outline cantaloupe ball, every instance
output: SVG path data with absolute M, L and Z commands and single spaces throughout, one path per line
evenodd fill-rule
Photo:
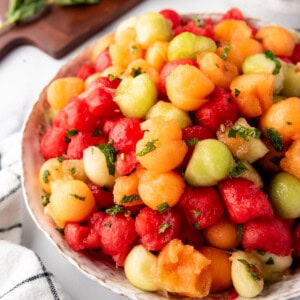
M 82 160 L 60 160 L 60 158 L 51 158 L 44 162 L 40 169 L 39 174 L 39 181 L 44 191 L 49 194 L 51 193 L 51 185 L 54 181 L 59 180 L 63 180 L 78 179 L 83 181 L 87 181 L 87 177 L 85 173 Z
M 210 266 L 212 274 L 212 281 L 210 291 L 212 293 L 217 293 L 222 292 L 232 287 L 231 268 L 230 253 L 224 250 L 213 247 L 204 246 L 199 248 L 199 250 L 205 257 L 211 261 L 211 265 Z
M 187 151 L 187 146 L 182 139 L 182 132 L 178 123 L 174 120 L 168 120 L 161 116 L 157 116 L 149 119 L 142 123 L 141 126 L 142 130 L 145 130 L 144 137 L 136 143 L 136 153 L 137 159 L 142 166 L 148 170 L 160 173 L 166 172 L 176 168 L 183 160 Z
M 185 188 L 185 183 L 183 177 L 173 171 L 162 173 L 158 173 L 145 170 L 140 176 L 139 184 L 138 188 L 139 194 L 144 203 L 151 208 L 162 212 L 174 206 L 179 200 Z
M 230 85 L 231 92 L 235 96 L 235 100 L 238 106 L 239 111 L 241 116 L 248 118 L 260 117 L 272 104 L 273 95 L 274 89 L 274 75 L 265 71 L 260 73 L 249 73 L 240 75 L 234 78 Z M 263 82 L 265 84 L 260 84 Z
M 181 109 L 185 111 L 190 111 L 198 109 L 202 105 L 207 101 L 206 97 L 214 90 L 214 84 L 201 70 L 194 66 L 188 65 L 179 65 L 166 77 L 166 86 L 167 94 L 171 102 L 176 106 Z
M 214 29 L 215 39 L 221 41 L 228 41 L 241 40 L 249 38 L 252 36 L 252 31 L 245 21 L 242 20 L 226 19 L 220 22 L 214 26 Z
M 295 45 L 295 40 L 291 32 L 287 29 L 283 27 L 276 25 L 269 25 L 259 29 L 256 35 L 257 39 L 262 41 L 263 46 L 268 50 L 270 50 L 277 56 L 286 56 L 288 57 L 292 55 Z
M 79 95 L 83 91 L 85 87 L 85 83 L 81 78 L 75 77 L 65 77 L 63 78 L 58 78 L 51 82 L 47 89 L 47 99 L 51 107 L 56 110 L 60 110 L 66 105 L 68 100 L 72 97 Z
M 267 136 L 268 134 L 268 129 L 277 131 L 277 133 L 281 135 L 284 141 L 286 142 L 300 138 L 300 117 L 299 119 L 300 111 L 300 98 L 295 97 L 291 97 L 282 101 L 280 101 L 272 105 L 265 113 L 260 120 L 260 126 Z
M 217 86 L 225 88 L 229 88 L 232 80 L 239 75 L 237 66 L 230 62 L 223 59 L 215 53 L 209 52 L 204 54 L 197 57 L 197 61 L 201 69 L 206 76 Z
M 240 243 L 238 235 L 238 229 L 237 225 L 231 222 L 228 218 L 223 216 L 223 217 L 214 224 L 204 229 L 203 234 L 207 244 L 218 248 L 228 250 L 236 248 L 239 244 Z
M 46 213 L 50 215 L 54 220 L 58 227 L 63 228 L 67 222 L 79 222 L 86 221 L 95 210 L 96 208 L 96 203 L 93 195 L 87 184 L 82 181 L 78 180 L 74 180 L 62 181 L 56 180 L 52 185 L 52 193 L 50 197 L 50 202 L 46 208 Z
M 161 70 L 164 65 L 167 61 L 168 42 L 164 41 L 157 41 L 152 44 L 149 47 L 146 51 L 145 56 L 145 60 L 149 63 L 159 71 Z
M 300 154 L 299 156 L 300 150 L 300 139 L 297 139 L 292 143 L 285 154 L 283 159 L 281 159 L 280 164 L 280 168 L 281 166 L 282 170 L 287 172 L 293 175 L 299 179 L 300 181 Z
M 142 204 L 142 202 L 139 195 L 138 189 L 139 179 L 138 174 L 137 172 L 133 172 L 132 174 L 125 176 L 121 176 L 117 178 L 116 177 L 115 183 L 113 189 L 114 202 L 117 204 L 127 206 L 131 206 L 139 204 Z
M 53 158 L 46 160 L 42 165 L 39 172 L 39 181 L 41 185 L 43 190 L 47 193 L 51 193 L 51 183 L 58 179 L 62 179 L 63 177 L 61 171 L 61 162 L 56 158 Z

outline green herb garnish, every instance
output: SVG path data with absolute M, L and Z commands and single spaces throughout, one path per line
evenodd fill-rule
M 137 67 L 139 68 L 133 68 L 131 71 L 132 78 L 133 77 L 137 77 L 137 76 L 142 74 L 142 70 L 141 67 Z
M 67 131 L 67 136 L 70 138 L 78 134 L 78 130 L 76 129 L 71 129 Z
M 201 211 L 199 210 L 193 209 L 192 211 L 195 216 L 195 217 L 199 217 L 201 215 Z
M 234 96 L 237 97 L 238 97 L 240 93 L 240 89 L 239 91 L 236 87 L 234 90 Z
M 265 263 L 265 264 L 269 265 L 273 265 L 274 264 L 274 260 L 272 256 L 271 255 Z
M 270 163 L 271 161 L 274 165 L 279 166 L 280 164 L 280 162 L 283 157 L 281 156 L 274 156 L 270 159 Z
M 245 265 L 247 271 L 254 280 L 261 280 L 261 276 L 260 271 L 255 264 L 252 264 L 247 261 L 248 260 L 242 259 L 238 259 L 238 261 Z
M 45 170 L 43 173 L 42 178 L 43 182 L 47 184 L 48 182 L 49 184 L 49 178 L 47 178 L 51 175 L 50 174 L 49 170 Z
M 278 74 L 280 71 L 281 67 L 281 63 L 276 57 L 272 51 L 268 50 L 267 49 L 264 53 L 265 57 L 270 60 L 274 62 L 275 63 L 275 67 L 272 73 L 274 75 Z
M 191 147 L 196 145 L 199 141 L 199 139 L 195 138 L 190 138 L 192 139 L 185 140 L 185 142 L 187 146 L 191 146 Z
M 170 208 L 170 207 L 167 202 L 164 202 L 162 203 L 157 206 L 158 211 L 161 213 L 163 213 L 169 210 Z
M 135 154 L 138 156 L 143 156 L 155 150 L 156 148 L 155 143 L 159 140 L 157 139 L 153 139 L 149 141 L 145 144 L 145 148 Z
M 108 77 L 110 81 L 112 81 L 116 79 L 122 80 L 119 78 L 119 77 L 113 74 L 108 74 Z
M 106 192 L 110 192 L 110 187 L 106 186 L 102 186 L 101 189 L 102 190 Z
M 107 222 L 103 225 L 106 227 L 111 227 L 112 223 L 111 225 L 111 222 Z
M 66 234 L 64 232 L 64 228 L 56 228 L 57 231 L 62 235 Z
M 283 141 L 282 137 L 276 129 L 272 128 L 267 128 L 265 129 L 267 137 L 273 147 L 276 151 L 281 152 L 283 151 Z
M 73 193 L 75 194 L 70 194 L 70 196 L 75 197 L 73 198 L 77 199 L 81 201 L 84 201 L 85 199 L 85 197 L 83 196 L 77 195 L 79 194 Z
M 64 137 L 64 142 L 67 144 L 71 142 L 71 139 L 67 136 Z
M 111 141 L 110 140 L 107 144 L 101 145 L 96 146 L 101 150 L 104 155 L 106 159 L 107 168 L 110 175 L 114 175 L 115 173 L 115 165 L 117 157 L 117 151 L 113 146 L 113 142 Z
M 256 250 L 256 251 L 259 255 L 263 255 L 262 256 L 266 254 L 266 251 L 264 250 Z
M 252 137 L 257 139 L 260 138 L 261 134 L 260 130 L 256 128 L 252 127 L 246 127 L 239 124 L 237 124 L 237 125 L 231 128 L 230 129 L 228 133 L 228 137 L 233 138 L 235 138 L 237 133 L 238 134 L 246 141 L 249 141 L 248 137 Z
M 77 168 L 73 167 L 69 169 L 70 172 L 73 176 L 76 172 L 76 169 Z
M 3 23 L 0 24 L 0 31 L 12 25 L 15 25 L 21 22 L 33 20 L 35 18 L 42 16 L 42 13 L 46 11 L 51 5 L 57 5 L 64 6 L 68 5 L 91 4 L 96 4 L 100 2 L 100 0 L 10 0 L 9 2 L 8 9 L 6 13 L 6 18 Z
M 41 197 L 42 201 L 42 205 L 45 206 L 47 206 L 49 204 L 50 200 L 50 195 L 48 194 L 43 195 Z
M 221 55 L 221 58 L 225 61 L 226 61 L 229 53 L 231 49 L 230 45 L 228 44 L 226 44 L 225 49 L 224 47 L 223 51 Z
M 246 166 L 241 162 L 238 162 L 238 164 L 231 168 L 230 172 L 229 170 L 229 176 L 232 177 L 236 177 L 240 175 L 247 170 L 248 170 Z
M 137 45 L 132 45 L 129 47 L 129 51 L 132 52 L 137 52 L 138 50 L 138 49 Z
M 159 234 L 164 233 L 167 229 L 167 228 L 171 227 L 171 224 L 169 223 L 163 223 L 165 224 L 161 224 L 159 228 Z
M 124 195 L 120 201 L 120 204 L 126 203 L 130 203 L 137 200 L 140 200 L 140 196 L 136 194 L 134 194 L 127 196 L 128 195 Z
M 195 16 L 193 20 L 197 27 L 202 28 L 203 28 L 205 24 L 205 20 L 200 18 L 198 17 L 200 16 Z
M 197 229 L 199 229 L 200 228 L 199 223 L 195 222 L 194 224 L 193 222 L 193 227 Z
M 65 157 L 61 156 L 57 157 L 58 162 L 60 162 L 60 163 L 65 160 Z
M 242 239 L 243 230 L 243 226 L 240 224 L 238 224 L 237 227 L 237 236 L 239 241 L 243 240 Z
M 100 128 L 96 128 L 93 132 L 91 136 L 93 137 L 97 137 L 101 135 L 101 133 L 102 133 Z
M 114 216 L 118 214 L 119 213 L 128 213 L 128 212 L 124 207 L 117 205 L 114 206 L 110 208 L 106 209 L 106 213 L 107 213 Z

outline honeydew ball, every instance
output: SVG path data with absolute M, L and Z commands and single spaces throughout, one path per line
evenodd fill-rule
M 157 291 L 159 288 L 159 283 L 157 277 L 157 257 L 149 251 L 148 251 L 141 245 L 137 245 L 130 251 L 126 258 L 124 265 L 124 270 L 126 277 L 131 284 L 136 287 L 145 291 Z
M 107 187 L 113 186 L 114 182 L 115 179 L 113 175 L 109 174 L 109 170 L 108 170 L 106 158 L 104 154 L 100 149 L 95 146 L 91 146 L 87 148 L 86 148 L 83 153 L 83 163 L 85 172 L 90 181 L 100 186 L 109 186 Z
M 151 12 L 143 14 L 139 17 L 136 23 L 137 40 L 144 48 L 148 48 L 152 44 L 157 41 L 170 41 L 173 36 L 172 32 L 171 23 L 159 13 L 155 12 Z
M 300 72 L 296 71 L 299 69 L 300 65 L 299 62 L 296 66 L 292 65 L 287 65 L 285 76 L 283 84 L 283 88 L 281 92 L 282 95 L 289 97 L 300 97 Z
M 286 172 L 280 172 L 273 177 L 270 183 L 269 190 L 269 198 L 274 209 L 277 215 L 283 218 L 295 218 L 300 217 L 300 197 L 299 199 L 300 191 L 300 180 L 294 176 Z
M 157 99 L 157 90 L 155 84 L 147 73 L 143 73 L 133 78 L 131 77 L 127 77 L 122 80 L 116 91 L 116 94 L 114 99 L 120 108 L 122 112 L 126 117 L 140 118 L 144 118 L 149 109 L 153 106 Z
M 227 177 L 230 171 L 234 164 L 234 160 L 232 155 L 230 151 L 227 146 L 223 143 L 217 140 L 213 139 L 204 139 L 206 140 L 199 141 L 196 145 L 194 151 L 185 171 L 185 178 L 188 183 L 194 186 L 211 186 L 216 184 Z
M 242 67 L 243 71 L 244 74 L 249 73 L 268 72 L 274 75 L 274 93 L 277 94 L 282 90 L 285 74 L 285 63 L 280 61 L 280 60 L 275 57 L 272 56 L 272 54 L 268 55 L 267 53 L 259 53 L 250 56 L 246 58 L 244 62 Z
M 231 269 L 233 285 L 239 296 L 247 298 L 251 298 L 255 297 L 260 294 L 263 289 L 264 285 L 264 281 L 261 275 L 261 264 L 259 260 L 255 256 L 250 253 L 247 253 L 243 251 L 234 251 L 231 257 L 232 263 Z M 251 270 L 252 272 L 248 271 Z
M 192 124 L 191 118 L 190 117 L 188 113 L 178 108 L 174 105 L 171 103 L 163 101 L 158 101 L 157 103 L 153 105 L 147 113 L 146 115 L 146 119 L 148 119 L 159 116 L 162 116 L 168 120 L 175 120 L 181 128 L 184 128 Z
M 171 39 L 173 40 L 169 43 L 168 52 L 168 59 L 169 61 L 182 58 L 196 59 L 196 55 L 206 52 L 215 52 L 217 48 L 216 43 L 211 39 L 207 37 L 203 36 L 196 36 L 195 34 L 188 32 L 184 32 Z

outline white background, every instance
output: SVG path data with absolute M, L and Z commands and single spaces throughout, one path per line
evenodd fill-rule
M 75 55 L 85 46 L 105 33 L 112 31 L 118 22 L 131 16 L 150 11 L 156 11 L 166 8 L 172 8 L 181 13 L 202 12 L 223 12 L 233 6 L 239 6 L 246 16 L 257 17 L 291 27 L 300 28 L 300 20 L 299 16 L 300 4 L 298 0 L 229 0 L 225 1 L 217 0 L 147 0 L 133 9 L 78 48 L 69 55 L 60 60 L 56 60 L 36 48 L 29 46 L 23 46 L 13 51 L 0 62 L 0 140 L 2 141 L 14 133 L 20 133 L 24 121 L 29 112 L 32 105 L 38 98 L 39 93 L 65 62 Z M 44 236 L 37 228 L 24 208 L 24 222 L 23 245 L 35 251 L 41 258 L 49 271 L 53 273 L 56 279 L 73 300 L 99 300 L 103 299 L 121 300 L 127 299 L 102 287 L 97 283 L 88 278 L 67 261 Z

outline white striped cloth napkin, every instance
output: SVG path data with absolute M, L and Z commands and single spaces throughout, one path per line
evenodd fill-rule
M 43 263 L 37 254 L 31 250 L 21 245 L 22 229 L 22 204 L 23 198 L 20 177 L 20 163 L 19 159 L 20 145 L 20 137 L 18 133 L 0 143 L 0 300 L 68 300 L 70 299 L 62 290 L 55 280 L 52 273 L 47 271 Z

